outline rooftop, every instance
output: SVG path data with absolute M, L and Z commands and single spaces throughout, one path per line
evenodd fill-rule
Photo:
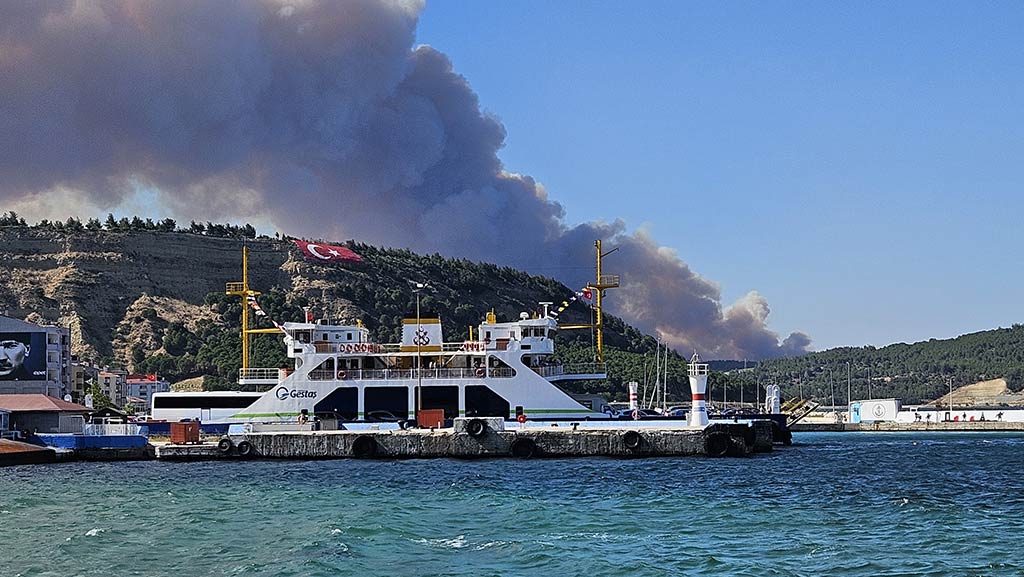
M 68 402 L 42 394 L 0 394 L 0 408 L 12 412 L 92 412 L 90 408 L 77 404 Z

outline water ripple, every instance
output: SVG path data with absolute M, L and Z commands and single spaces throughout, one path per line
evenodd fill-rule
M 798 437 L 799 446 L 751 459 L 721 460 L 674 458 L 644 460 L 328 461 L 192 463 L 77 463 L 0 469 L 0 518 L 5 528 L 0 575 L 68 575 L 313 576 L 398 574 L 414 576 L 565 575 L 609 576 L 728 575 L 770 576 L 837 575 L 1022 575 L 1014 538 L 1024 530 L 1024 437 L 1012 435 L 815 434 Z

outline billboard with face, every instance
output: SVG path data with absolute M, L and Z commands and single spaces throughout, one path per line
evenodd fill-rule
M 0 333 L 0 381 L 23 380 L 46 380 L 46 334 L 42 332 L 23 333 Z

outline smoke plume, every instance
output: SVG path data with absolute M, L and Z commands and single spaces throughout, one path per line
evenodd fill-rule
M 609 302 L 609 309 L 642 329 L 658 331 L 671 345 L 720 358 L 764 358 L 807 351 L 809 338 L 796 332 L 784 340 L 767 328 L 768 304 L 754 291 L 732 306 L 723 306 L 718 286 L 695 273 L 673 252 L 642 232 L 630 232 L 622 221 L 568 224 L 561 207 L 529 176 L 507 173 L 496 155 L 506 138 L 501 122 L 482 112 L 475 93 L 442 53 L 428 46 L 413 46 L 421 2 L 389 0 L 308 1 L 15 1 L 5 2 L 0 37 L 0 203 L 32 216 L 85 207 L 103 210 L 125 206 L 139 190 L 156 191 L 157 202 L 182 220 L 261 218 L 294 235 L 361 241 L 496 262 L 549 274 L 592 262 L 594 238 L 621 249 L 613 264 L 624 284 Z M 572 287 L 588 281 L 582 273 L 557 274 Z

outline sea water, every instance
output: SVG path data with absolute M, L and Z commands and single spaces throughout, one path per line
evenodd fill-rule
M 796 434 L 796 445 L 746 459 L 663 458 L 633 459 L 334 461 L 271 461 L 80 463 L 0 468 L 0 576 L 141 575 L 211 576 L 452 575 L 609 575 L 1021 575 L 1024 571 L 1020 540 L 1024 533 L 1024 436 L 992 434 Z

